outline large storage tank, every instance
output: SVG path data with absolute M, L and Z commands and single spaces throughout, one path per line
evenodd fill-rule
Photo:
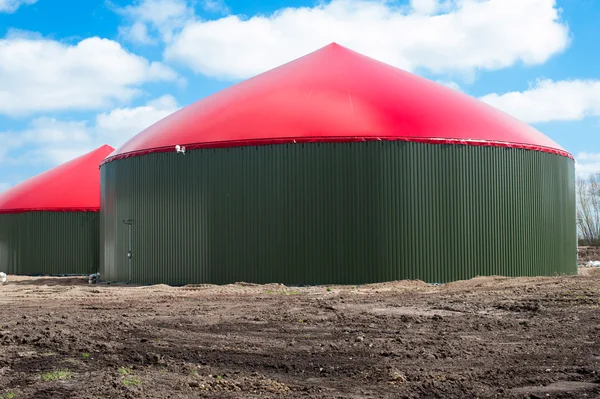
M 576 231 L 573 157 L 557 144 L 533 128 L 500 111 L 461 93 L 333 44 L 189 105 L 138 134 L 104 161 L 101 170 L 101 272 L 104 279 L 167 284 L 251 282 L 280 282 L 288 284 L 365 283 L 399 279 L 421 279 L 428 282 L 444 282 L 481 275 L 547 275 L 576 273 Z M 185 146 L 185 153 L 176 150 L 176 146 Z
M 0 271 L 13 274 L 29 275 L 48 274 L 85 274 L 99 271 L 99 218 L 100 194 L 99 184 L 100 176 L 99 163 L 115 149 L 106 145 L 25 181 L 0 194 Z

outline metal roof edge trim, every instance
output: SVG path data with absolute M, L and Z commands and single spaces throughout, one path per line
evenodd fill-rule
M 189 144 L 185 143 L 179 144 L 186 147 L 186 151 L 196 149 L 225 148 L 286 144 L 323 143 L 359 142 L 376 141 L 395 141 L 414 142 L 428 144 L 441 144 L 475 146 L 487 146 L 505 148 L 512 148 L 539 151 L 562 156 L 575 160 L 573 155 L 567 151 L 538 145 L 473 139 L 426 138 L 379 137 L 302 137 L 300 138 L 266 139 L 227 141 Z M 168 152 L 175 151 L 173 146 L 159 147 L 128 152 L 105 158 L 100 164 L 100 167 L 113 161 L 155 153 Z
M 100 208 L 92 207 L 94 208 L 71 208 L 65 207 L 67 208 L 24 208 L 4 209 L 0 209 L 0 214 L 13 214 L 35 212 L 95 212 L 100 212 Z

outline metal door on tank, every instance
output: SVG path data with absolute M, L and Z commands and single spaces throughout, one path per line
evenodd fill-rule
M 128 277 L 128 281 L 131 282 L 132 280 L 132 262 L 133 258 L 132 239 L 132 231 L 133 221 L 134 220 L 130 219 L 123 220 L 123 224 L 127 225 L 128 232 L 127 235 L 127 261 Z

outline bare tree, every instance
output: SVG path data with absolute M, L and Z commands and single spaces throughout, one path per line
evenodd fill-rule
M 587 179 L 579 179 L 577 182 L 577 222 L 580 239 L 583 245 L 600 245 L 600 173 L 591 174 Z

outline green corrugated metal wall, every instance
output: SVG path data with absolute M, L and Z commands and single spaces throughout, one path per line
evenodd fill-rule
M 85 274 L 97 272 L 99 268 L 99 214 L 95 212 L 27 212 L 14 214 L 0 214 L 0 270 L 12 274 L 28 275 L 47 274 L 53 275 L 60 274 Z
M 101 167 L 101 274 L 103 279 L 127 281 L 127 227 L 121 221 L 133 218 L 133 282 L 180 284 L 184 283 L 277 282 L 288 284 L 356 284 L 399 279 L 419 279 L 429 282 L 444 282 L 481 275 L 546 275 L 576 273 L 576 237 L 574 163 L 569 158 L 531 150 L 457 145 L 434 145 L 395 141 L 283 145 L 193 150 L 183 155 L 173 152 L 151 154 L 114 161 Z

